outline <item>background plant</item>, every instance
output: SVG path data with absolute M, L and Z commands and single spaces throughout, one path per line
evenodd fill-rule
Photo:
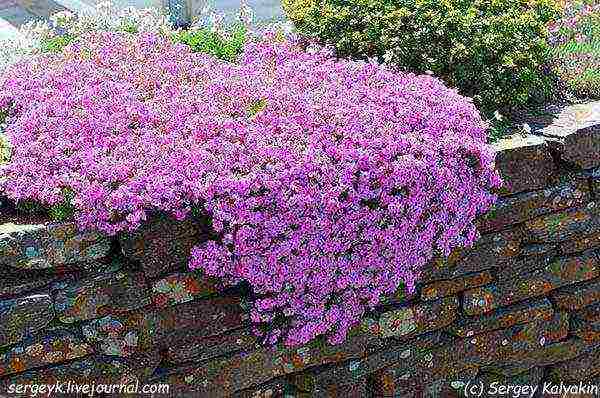
M 564 6 L 562 18 L 549 24 L 551 34 L 550 38 L 552 59 L 551 64 L 553 69 L 561 79 L 566 89 L 574 96 L 584 98 L 600 98 L 600 4 L 589 0 L 568 1 Z
M 520 106 L 537 97 L 546 96 L 551 87 L 551 81 L 540 69 L 547 59 L 547 23 L 557 15 L 558 7 L 552 0 L 443 0 L 355 0 L 351 1 L 333 0 L 283 0 L 284 8 L 301 33 L 316 38 L 321 42 L 335 46 L 338 55 L 365 59 L 376 58 L 381 62 L 419 73 L 430 71 L 463 94 L 474 98 L 476 104 L 489 115 L 495 110 Z

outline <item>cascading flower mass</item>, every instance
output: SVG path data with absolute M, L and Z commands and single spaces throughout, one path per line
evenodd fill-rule
M 189 266 L 231 283 L 246 280 L 259 297 L 252 311 L 252 321 L 270 326 L 268 336 L 296 346 L 324 334 L 333 343 L 341 342 L 363 314 L 402 283 L 413 289 L 422 266 L 436 254 L 471 244 L 476 237 L 475 217 L 488 209 L 496 198 L 489 191 L 501 183 L 494 169 L 494 152 L 485 144 L 485 127 L 473 104 L 432 77 L 396 73 L 376 64 L 337 60 L 326 50 L 305 51 L 295 42 L 270 33 L 248 42 L 238 63 L 223 62 L 153 33 L 138 34 L 99 32 L 87 34 L 58 54 L 39 55 L 11 66 L 0 79 L 0 109 L 9 112 L 7 134 L 13 149 L 10 162 L 0 167 L 0 188 L 12 200 L 34 200 L 47 206 L 63 202 L 67 192 L 81 228 L 101 230 L 111 234 L 137 228 L 150 211 L 162 211 L 183 219 L 197 205 L 210 216 L 215 238 L 193 248 Z

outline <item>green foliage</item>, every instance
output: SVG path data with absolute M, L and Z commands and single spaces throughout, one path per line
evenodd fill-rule
M 488 115 L 495 110 L 520 106 L 552 88 L 551 79 L 540 71 L 548 56 L 547 23 L 558 15 L 559 7 L 553 0 L 313 0 L 283 0 L 284 8 L 300 32 L 335 47 L 340 56 L 350 56 L 362 59 L 371 58 L 417 73 L 432 72 L 465 95 L 473 97 L 476 104 Z
M 54 36 L 43 40 L 42 45 L 42 52 L 52 52 L 57 53 L 61 52 L 63 48 L 75 40 L 75 36 L 66 34 L 58 36 Z
M 75 210 L 72 204 L 73 193 L 69 190 L 65 189 L 63 191 L 63 200 L 59 203 L 52 205 L 49 210 L 50 217 L 54 221 L 60 222 L 70 220 L 73 218 L 74 212 Z
M 222 32 L 208 28 L 202 28 L 177 32 L 174 37 L 175 41 L 186 44 L 191 47 L 193 51 L 205 53 L 212 55 L 220 59 L 225 60 L 230 62 L 234 62 L 242 51 L 247 37 L 247 28 L 242 25 L 236 25 L 226 32 Z

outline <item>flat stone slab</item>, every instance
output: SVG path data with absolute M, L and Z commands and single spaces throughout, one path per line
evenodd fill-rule
M 189 396 L 208 397 L 228 397 L 239 391 L 258 386 L 280 377 L 284 374 L 280 365 L 276 363 L 271 349 L 265 348 L 251 352 L 237 354 L 232 357 L 208 362 L 198 366 L 190 366 L 174 369 L 165 374 L 152 379 L 152 383 L 168 383 L 174 393 L 185 393 Z
M 81 326 L 83 334 L 89 344 L 93 346 L 96 352 L 107 355 L 127 357 L 137 355 L 152 350 L 154 345 L 156 329 L 158 324 L 158 319 L 155 312 L 141 310 L 140 312 L 119 316 L 113 315 L 91 321 Z
M 20 269 L 41 269 L 57 267 L 61 265 L 81 263 L 99 259 L 107 255 L 110 249 L 110 240 L 101 234 L 93 232 L 79 232 L 73 223 L 29 225 L 16 225 L 11 223 L 0 225 L 0 264 Z
M 456 319 L 458 310 L 458 301 L 456 297 L 447 297 L 437 301 L 424 303 L 383 313 L 379 320 L 379 333 L 382 338 L 393 337 L 400 337 L 404 338 L 411 337 L 439 329 L 450 324 Z
M 573 359 L 549 366 L 548 372 L 551 378 L 559 380 L 563 380 L 573 382 L 578 382 L 584 380 L 588 380 L 594 376 L 600 374 L 600 350 L 594 350 L 585 355 L 579 356 Z
M 556 243 L 533 243 L 522 246 L 520 254 L 518 258 L 513 259 L 508 263 L 504 264 L 496 269 L 496 279 L 500 281 L 511 280 L 515 278 L 533 274 L 539 270 L 547 267 L 553 262 L 560 253 Z
M 437 281 L 423 286 L 421 290 L 421 299 L 426 301 L 435 300 L 444 297 L 451 296 L 468 289 L 485 285 L 491 283 L 494 279 L 493 275 L 488 271 L 484 271 L 475 274 L 467 275 L 463 277 L 447 280 Z
M 16 270 L 12 271 L 4 270 L 5 272 L 0 271 L 0 300 L 5 297 L 10 296 L 22 295 L 33 290 L 48 286 L 59 279 L 61 277 L 59 273 L 41 273 L 44 271 L 38 271 L 34 270 L 30 271 L 23 270 L 17 271 Z
M 478 228 L 481 233 L 497 231 L 533 218 L 565 209 L 582 206 L 591 200 L 591 195 L 586 175 L 565 176 L 565 181 L 540 190 L 521 193 L 508 197 L 500 197 L 491 209 L 478 220 Z
M 587 236 L 579 237 L 574 237 L 568 241 L 562 242 L 559 245 L 561 252 L 565 254 L 572 254 L 585 251 L 590 249 L 594 249 L 600 247 L 600 233 L 596 233 Z
M 35 368 L 64 362 L 91 354 L 93 352 L 92 348 L 75 334 L 72 330 L 64 328 L 54 328 L 42 335 L 26 339 L 11 349 L 0 357 L 0 374 L 5 375 L 20 373 Z
M 198 301 L 165 308 L 157 312 L 156 339 L 156 346 L 165 348 L 176 346 L 181 339 L 187 336 L 194 336 L 194 338 L 205 338 L 235 331 L 243 326 L 243 315 L 239 298 L 217 298 L 215 299 Z
M 172 305 L 180 304 L 194 300 L 196 298 L 204 297 L 212 294 L 217 291 L 216 282 L 212 281 L 205 277 L 198 271 L 194 271 L 189 273 L 177 273 L 156 281 L 152 287 L 152 299 L 157 307 L 164 307 Z
M 207 337 L 200 336 L 190 333 L 184 336 L 179 340 L 172 342 L 167 351 L 167 357 L 169 361 L 176 364 L 188 362 L 192 361 L 197 362 L 211 360 L 220 357 L 225 357 L 243 351 L 250 351 L 257 347 L 258 340 L 254 334 L 248 329 L 244 328 L 222 335 Z
M 510 230 L 484 235 L 470 248 L 455 249 L 448 258 L 438 258 L 434 260 L 424 268 L 420 279 L 424 283 L 440 280 L 458 278 L 466 274 L 479 272 L 498 267 L 504 266 L 518 257 L 522 250 L 521 245 L 523 238 L 523 231 L 519 228 L 515 228 Z
M 569 286 L 560 289 L 552 293 L 552 297 L 557 306 L 562 309 L 569 311 L 575 311 L 592 304 L 600 300 L 600 280 L 594 280 L 584 284 L 579 284 L 576 286 Z
M 600 165 L 600 101 L 590 102 L 591 103 L 573 105 L 564 107 L 549 107 L 548 111 L 554 114 L 551 124 L 540 128 L 534 124 L 532 131 L 546 138 L 548 145 L 557 151 L 563 160 L 573 163 L 584 169 L 588 169 Z
M 545 187 L 549 185 L 556 174 L 557 169 L 551 156 L 545 140 L 539 136 L 515 134 L 515 135 L 501 139 L 492 144 L 496 152 L 496 166 L 504 182 L 504 187 L 499 191 L 503 194 L 513 194 L 525 191 L 537 190 Z
M 165 272 L 177 269 L 185 269 L 188 264 L 191 248 L 200 241 L 200 233 L 197 226 L 190 220 L 180 221 L 164 217 L 160 217 L 152 220 L 130 234 L 122 235 L 119 239 L 123 253 L 127 257 L 139 261 L 146 275 L 151 278 L 156 277 Z
M 6 346 L 20 341 L 27 336 L 44 328 L 51 322 L 54 317 L 54 311 L 51 298 L 46 294 L 40 294 L 9 300 L 0 301 L 0 347 Z
M 600 211 L 599 207 L 595 202 L 591 202 L 584 207 L 563 212 L 539 217 L 525 222 L 525 228 L 529 242 L 561 242 L 584 236 L 592 235 L 600 231 Z
M 463 318 L 459 320 L 457 324 L 450 327 L 448 331 L 457 336 L 464 338 L 496 330 L 504 329 L 516 325 L 543 320 L 550 321 L 554 314 L 554 310 L 550 301 L 546 299 L 542 299 L 531 302 L 522 303 L 515 305 L 501 308 L 489 314 L 468 318 Z
M 70 283 L 59 283 L 54 286 L 54 306 L 60 320 L 65 323 L 69 323 L 103 317 L 108 315 L 121 313 L 144 307 L 151 303 L 143 273 L 130 273 L 118 272 L 114 274 L 103 274 Z
M 0 380 L 0 395 L 4 391 L 8 391 L 8 387 L 12 384 L 25 386 L 38 385 L 53 385 L 57 383 L 66 383 L 71 382 L 77 384 L 91 383 L 108 385 L 125 383 L 132 384 L 145 382 L 155 370 L 161 358 L 155 353 L 150 353 L 146 355 L 128 358 L 124 358 L 101 355 L 88 356 L 79 360 L 56 366 L 44 368 L 15 375 Z M 68 396 L 55 394 L 49 396 Z
M 499 284 L 467 290 L 464 294 L 464 312 L 468 315 L 477 315 L 491 312 L 497 308 L 506 306 L 535 297 L 543 296 L 561 287 L 596 278 L 600 275 L 597 256 L 592 252 L 587 252 L 578 256 L 570 257 L 561 257 L 556 259 L 544 269 L 539 270 L 527 275 L 518 276 L 511 280 L 506 280 Z

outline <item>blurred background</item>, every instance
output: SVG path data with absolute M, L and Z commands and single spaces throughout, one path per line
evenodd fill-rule
M 15 34 L 17 28 L 28 21 L 48 19 L 54 13 L 66 10 L 77 12 L 84 10 L 93 10 L 97 2 L 96 0 L 0 0 L 0 38 Z M 133 6 L 137 8 L 152 7 L 177 10 L 185 9 L 188 14 L 197 14 L 207 6 L 212 10 L 224 14 L 226 19 L 234 19 L 240 4 L 240 0 L 113 0 L 113 4 L 119 7 Z M 253 9 L 256 22 L 272 22 L 282 18 L 282 11 L 279 0 L 247 0 L 246 3 Z

